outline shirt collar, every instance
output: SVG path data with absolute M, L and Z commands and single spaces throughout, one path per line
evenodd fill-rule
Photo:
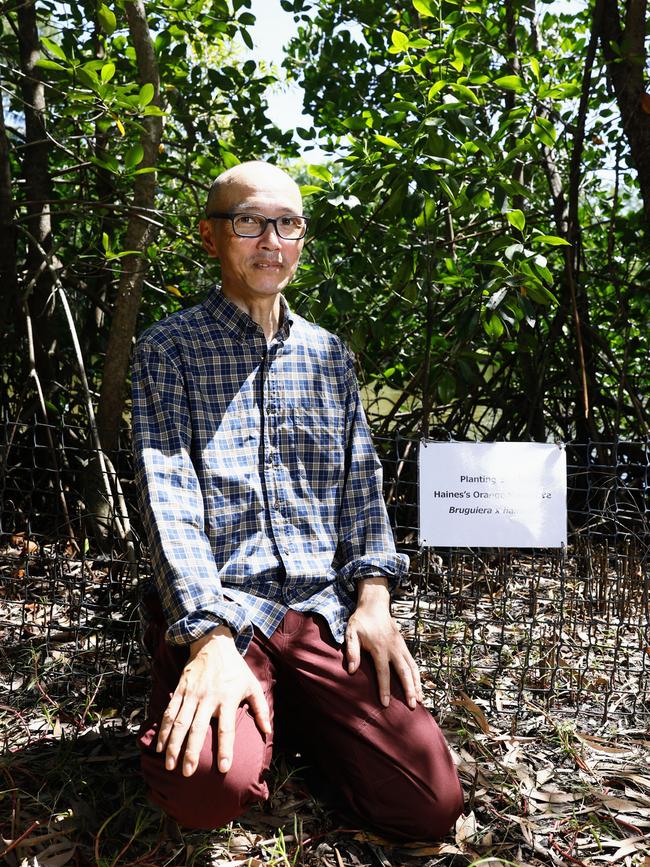
M 248 339 L 261 332 L 260 326 L 246 313 L 224 296 L 219 286 L 215 286 L 204 303 L 205 307 L 221 327 L 229 331 L 237 339 L 241 341 Z M 294 319 L 293 315 L 284 297 L 280 295 L 280 302 L 282 317 L 282 322 L 275 337 L 284 342 L 288 339 Z

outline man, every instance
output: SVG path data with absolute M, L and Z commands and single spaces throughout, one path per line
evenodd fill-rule
M 302 755 L 317 763 L 339 790 L 347 809 L 385 834 L 420 839 L 444 835 L 462 810 L 461 787 L 441 732 L 423 706 L 418 670 L 390 613 L 390 593 L 407 569 L 407 557 L 396 554 L 381 491 L 381 472 L 359 398 L 352 358 L 339 339 L 290 311 L 281 293 L 296 272 L 307 224 L 298 187 L 282 170 L 263 162 L 248 162 L 227 171 L 213 184 L 200 230 L 204 250 L 221 264 L 221 286 L 203 303 L 150 328 L 138 341 L 134 366 L 134 436 L 138 490 L 153 563 L 156 593 L 147 603 L 152 620 L 145 639 L 153 655 L 153 689 L 148 718 L 141 733 L 142 766 L 153 800 L 185 827 L 219 828 L 268 794 L 266 779 L 276 734 L 292 730 Z

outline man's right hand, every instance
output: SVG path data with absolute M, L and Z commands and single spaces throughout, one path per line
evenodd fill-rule
M 156 745 L 156 752 L 166 751 L 165 766 L 170 771 L 176 767 L 183 743 L 187 737 L 182 769 L 183 776 L 189 777 L 195 772 L 211 719 L 218 718 L 218 769 L 225 774 L 232 765 L 237 709 L 244 700 L 248 703 L 261 733 L 271 734 L 269 707 L 260 684 L 235 646 L 231 631 L 225 626 L 218 626 L 209 635 L 190 645 L 190 657 L 163 717 Z

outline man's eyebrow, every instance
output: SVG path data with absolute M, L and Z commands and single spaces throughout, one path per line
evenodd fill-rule
M 241 212 L 262 213 L 261 206 L 258 206 L 245 203 L 240 203 L 232 206 L 231 211 L 233 213 Z M 301 211 L 287 206 L 279 206 L 280 213 L 297 216 L 301 215 Z

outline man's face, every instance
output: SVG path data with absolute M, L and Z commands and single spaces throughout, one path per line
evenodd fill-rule
M 200 228 L 204 247 L 209 255 L 220 259 L 222 275 L 222 289 L 227 296 L 247 301 L 275 296 L 285 288 L 294 275 L 304 242 L 280 238 L 273 224 L 268 224 L 263 235 L 254 238 L 237 236 L 234 232 L 231 221 L 227 219 L 211 219 L 201 221 Z M 220 200 L 218 210 L 222 212 L 260 214 L 272 218 L 303 213 L 299 190 L 290 178 L 276 171 L 266 171 L 262 169 L 247 173 L 235 183 L 230 184 Z

